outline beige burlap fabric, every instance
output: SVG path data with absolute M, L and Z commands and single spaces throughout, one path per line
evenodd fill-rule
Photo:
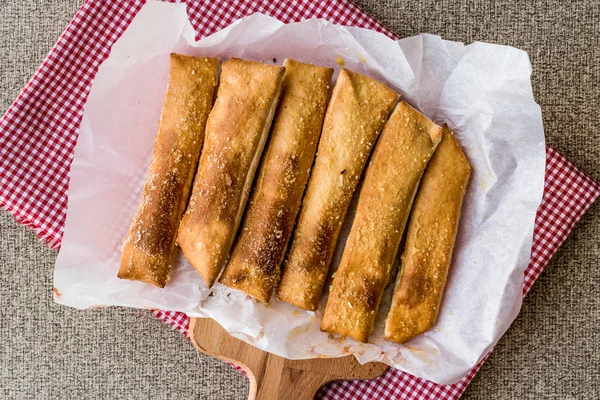
M 52 304 L 52 265 L 57 254 L 38 241 L 31 231 L 16 224 L 6 212 L 0 212 L 0 398 L 17 399 L 244 399 L 248 389 L 247 380 L 224 363 L 197 353 L 188 341 L 144 312 L 126 309 L 79 311 Z M 547 142 L 596 179 L 600 179 L 600 44 L 600 3 L 596 0 L 573 2 L 556 0 L 511 1 L 359 0 L 358 4 L 402 37 L 425 32 L 468 43 L 477 40 L 516 46 L 529 52 L 534 67 L 533 82 L 535 96 L 543 111 Z M 525 301 L 521 314 L 463 396 L 470 399 L 599 399 L 600 383 L 599 295 L 600 267 L 600 206 L 596 203 L 576 228 L 574 233 L 554 258 Z M 5 110 L 34 72 L 79 6 L 81 0 L 13 2 L 0 0 L 0 109 Z

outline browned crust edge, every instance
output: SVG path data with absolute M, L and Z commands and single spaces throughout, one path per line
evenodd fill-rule
M 402 258 L 402 270 L 398 277 L 391 307 L 385 325 L 385 338 L 396 343 L 404 343 L 430 329 L 435 324 L 443 295 L 458 230 L 463 201 L 471 171 L 471 167 L 458 142 L 445 124 L 443 130 L 443 137 L 424 175 L 416 198 L 408 228 L 406 245 Z
M 339 233 L 351 199 L 368 157 L 377 138 L 399 96 L 392 90 L 383 84 L 371 78 L 342 68 L 337 81 L 326 114 L 316 159 L 286 261 L 282 278 L 278 291 L 278 298 L 305 310 L 316 310 L 327 275 Z
M 374 328 L 375 318 L 383 292 L 388 283 L 392 264 L 395 258 L 415 195 L 424 171 L 441 137 L 441 128 L 403 101 L 395 109 L 382 132 L 366 172 L 351 230 L 330 292 L 321 327 L 323 331 L 351 337 L 365 343 Z
M 123 246 L 118 278 L 136 280 L 152 284 L 163 288 L 169 279 L 176 247 L 175 240 L 179 223 L 187 202 L 195 169 L 203 142 L 205 124 L 211 107 L 215 89 L 217 84 L 218 60 L 213 58 L 198 58 L 172 53 L 170 57 L 169 79 L 151 163 L 143 191 L 141 203 L 133 219 L 126 239 Z
M 280 94 L 281 83 L 285 68 L 261 63 L 236 59 L 230 59 L 222 64 L 221 82 L 216 101 L 207 122 L 205 147 L 201 156 L 190 202 L 182 220 L 177 241 L 191 265 L 201 274 L 208 288 L 213 285 L 226 261 L 244 210 L 255 172 L 267 138 Z
M 268 302 L 280 278 L 280 267 L 300 206 L 321 131 L 326 108 L 333 69 L 304 63 L 286 58 L 283 65 L 286 69 L 282 85 L 282 95 L 275 118 L 269 144 L 262 161 L 257 181 L 229 261 L 220 279 L 221 283 L 231 288 L 239 290 L 263 302 Z

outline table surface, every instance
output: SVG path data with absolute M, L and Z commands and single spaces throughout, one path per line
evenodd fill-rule
M 0 396 L 4 398 L 180 399 L 244 399 L 248 389 L 247 380 L 224 363 L 199 353 L 177 333 L 151 317 L 148 312 L 121 308 L 81 311 L 59 306 L 52 302 L 52 270 L 56 254 L 37 239 L 31 230 L 18 225 L 8 213 L 0 210 L 0 285 L 2 289 L 0 299 Z M 600 4 L 597 0 L 565 2 L 559 0 L 509 1 L 361 0 L 356 3 L 400 36 L 405 37 L 426 32 L 469 43 L 477 40 L 515 46 L 529 52 L 533 66 L 533 87 L 536 99 L 542 108 L 547 142 L 595 179 L 600 181 L 600 89 L 600 47 L 596 44 L 600 25 Z M 465 399 L 486 399 L 591 398 L 600 393 L 600 335 L 596 334 L 600 321 L 600 299 L 597 288 L 600 277 L 600 206 L 597 202 L 576 227 L 574 232 L 552 260 L 525 300 L 521 313 L 465 393 Z M 0 110 L 6 110 L 44 58 L 80 5 L 81 0 L 66 0 L 15 2 L 0 0 Z

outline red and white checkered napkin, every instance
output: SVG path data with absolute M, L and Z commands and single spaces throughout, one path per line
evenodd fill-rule
M 118 1 L 88 0 L 81 8 L 39 69 L 0 122 L 0 205 L 14 215 L 20 223 L 29 226 L 54 249 L 60 246 L 66 215 L 69 169 L 86 99 L 98 66 L 108 56 L 111 46 L 120 36 L 143 5 L 144 1 Z M 524 274 L 524 295 L 528 291 L 552 256 L 568 236 L 575 224 L 600 194 L 600 186 L 553 149 L 547 148 L 546 182 L 543 200 L 537 214 L 532 251 L 532 260 Z M 265 0 L 224 0 L 217 2 L 202 0 L 188 4 L 188 15 L 200 38 L 227 26 L 237 19 L 255 12 L 262 12 L 288 23 L 313 17 L 324 18 L 337 24 L 358 26 L 375 30 L 394 38 L 394 34 L 347 0 L 322 1 L 296 0 L 273 1 Z M 320 391 L 318 397 L 332 399 L 362 399 L 367 398 L 390 399 L 458 399 L 480 367 L 482 361 L 464 378 L 454 385 L 439 385 L 396 370 L 391 370 L 382 377 L 369 381 L 348 381 L 329 384 Z M 188 318 L 182 313 L 155 311 L 156 316 L 188 337 Z

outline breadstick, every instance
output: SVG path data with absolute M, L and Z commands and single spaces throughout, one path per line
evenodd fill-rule
M 218 60 L 213 58 L 198 58 L 171 53 L 168 85 L 148 176 L 143 191 L 142 201 L 132 221 L 127 238 L 123 246 L 118 278 L 137 280 L 162 287 L 168 282 L 176 247 L 175 243 L 178 226 L 188 200 L 194 173 L 203 143 L 206 120 L 211 108 L 215 89 L 217 84 Z
M 295 230 L 278 292 L 279 299 L 306 310 L 316 310 L 327 275 L 339 233 L 351 199 L 372 147 L 386 121 L 391 110 L 398 99 L 398 95 L 385 85 L 373 79 L 346 69 L 341 69 L 326 115 L 315 164 L 302 205 L 298 222 Z
M 406 244 L 402 259 L 402 268 L 398 278 L 391 309 L 387 317 L 385 328 L 385 338 L 393 342 L 404 343 L 431 328 L 435 323 L 442 298 L 457 233 L 463 199 L 470 176 L 471 168 L 459 144 L 448 128 L 444 126 L 442 139 L 424 174 L 415 202 L 408 228 Z
M 264 302 L 268 302 L 280 277 L 280 266 L 295 222 L 314 157 L 324 118 L 333 69 L 321 67 L 286 59 L 284 63 L 286 70 L 282 84 L 282 95 L 274 121 L 269 144 L 261 163 L 258 178 L 235 245 L 230 259 L 219 281 L 231 288 L 240 290 Z
M 382 133 L 366 172 L 364 182 L 359 195 L 357 209 L 339 267 L 336 272 L 321 325 L 323 331 L 349 336 L 361 342 L 366 342 L 374 327 L 375 316 L 384 290 L 388 282 L 391 268 L 397 252 L 416 191 L 423 172 L 441 137 L 441 128 L 404 102 L 401 102 L 392 114 Z
M 207 286 L 211 287 L 218 276 L 227 258 L 244 210 L 255 172 L 267 138 L 280 94 L 281 83 L 285 68 L 237 59 L 232 59 L 222 63 L 221 81 L 215 104 L 208 118 L 206 129 L 206 142 L 200 160 L 189 204 L 179 229 L 178 242 L 189 262 L 203 277 Z

